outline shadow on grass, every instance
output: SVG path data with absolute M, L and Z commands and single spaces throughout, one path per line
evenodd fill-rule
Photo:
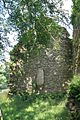
M 66 97 L 64 96 L 66 95 L 60 94 L 62 95 L 58 94 L 45 94 L 39 95 L 33 94 L 35 95 L 29 95 L 25 97 L 21 97 L 17 96 L 14 97 L 9 99 L 9 101 L 1 104 L 2 107 L 4 120 L 69 120 L 67 116 L 68 114 L 68 112 L 66 108 L 63 109 L 65 110 L 60 110 L 60 113 L 58 110 L 58 112 L 55 112 L 56 106 L 58 106 L 58 104 L 62 101 L 64 101 Z M 59 111 L 60 108 L 59 106 L 59 109 L 57 108 Z M 62 119 L 60 118 L 61 116 L 62 118 Z

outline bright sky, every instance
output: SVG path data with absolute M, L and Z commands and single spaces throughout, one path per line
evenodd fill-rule
M 72 0 L 63 0 L 64 4 L 64 7 L 63 8 L 67 10 L 69 10 L 70 15 L 71 13 Z
M 69 15 L 71 15 L 72 7 L 73 3 L 72 5 L 72 0 L 63 0 L 64 4 L 63 9 L 68 10 L 69 11 Z M 73 29 L 72 25 L 69 26 L 70 28 L 67 27 L 67 29 L 70 34 L 70 38 L 72 38 L 73 30 Z

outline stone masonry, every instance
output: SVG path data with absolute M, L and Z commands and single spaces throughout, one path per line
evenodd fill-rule
M 62 36 L 59 40 L 59 50 L 58 48 L 57 50 L 55 45 L 55 49 L 52 49 L 48 51 L 46 49 L 42 49 L 42 54 L 39 56 L 38 57 L 34 56 L 34 58 L 30 60 L 30 62 L 29 63 L 22 61 L 22 60 L 19 56 L 19 58 L 16 62 L 12 61 L 11 70 L 10 79 L 10 83 L 9 85 L 11 92 L 14 91 L 14 93 L 18 93 L 23 91 L 23 90 L 35 92 L 57 92 L 66 90 L 67 86 L 67 82 L 69 81 L 72 76 L 72 46 L 71 41 L 68 37 L 67 31 L 65 29 L 64 32 Z M 18 53 L 20 52 L 19 50 Z

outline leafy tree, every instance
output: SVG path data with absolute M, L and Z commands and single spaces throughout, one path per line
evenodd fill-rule
M 80 64 L 80 1 L 78 0 L 73 0 L 73 5 L 72 12 L 72 16 L 71 17 L 74 30 L 73 33 L 73 57 L 74 55 L 73 59 L 74 73 L 76 74 L 80 72 L 80 66 L 79 68 Z
M 72 17 L 71 15 L 71 17 L 73 26 L 76 27 L 80 24 L 80 6 L 79 8 L 80 4 L 80 1 L 78 0 L 72 0 L 73 2 Z
M 3 1 L 1 0 L 0 1 L 0 61 L 3 62 L 4 62 L 5 58 L 4 52 L 8 52 L 7 49 L 8 45 L 9 47 L 9 42 L 7 34 L 9 31 L 8 32 L 8 27 L 6 22 L 8 14 L 5 8 L 4 7 Z
M 10 66 L 12 71 L 11 77 L 12 87 L 16 93 L 15 88 L 17 85 L 16 83 L 20 82 L 19 79 L 20 78 L 25 74 L 23 67 L 24 62 L 31 60 L 29 58 L 35 57 L 33 56 L 36 55 L 40 55 L 42 51 L 41 50 L 45 48 L 47 49 L 51 49 L 54 48 L 55 45 L 57 40 L 60 40 L 57 38 L 60 38 L 61 34 L 63 31 L 58 23 L 62 22 L 63 24 L 65 20 L 68 20 L 66 16 L 65 18 L 65 13 L 63 9 L 62 11 L 62 0 L 55 0 L 57 1 L 51 0 L 52 1 L 46 0 L 3 0 L 4 5 L 5 9 L 7 9 L 9 16 L 7 22 L 7 23 L 9 30 L 13 31 L 14 30 L 18 32 L 18 37 L 19 43 L 16 45 L 11 53 L 11 55 L 12 65 Z M 16 70 L 17 72 L 14 71 Z M 16 82 L 15 81 L 16 78 Z M 23 82 L 22 80 L 21 82 Z
M 68 20 L 67 19 L 67 17 L 65 17 L 65 13 L 62 9 L 62 0 L 55 0 L 57 1 L 51 0 L 52 1 L 46 0 L 17 0 L 19 1 L 13 0 L 14 1 L 10 0 L 8 1 L 3 0 L 4 6 L 8 11 L 9 15 L 8 22 L 8 24 L 11 30 L 13 30 L 12 27 L 15 28 L 16 32 L 17 30 L 18 32 L 19 41 L 21 39 L 24 41 L 26 41 L 28 51 L 30 52 L 33 51 L 34 47 L 37 48 L 39 48 L 41 46 L 45 47 L 49 47 L 49 44 L 53 43 L 50 41 L 55 39 L 54 34 L 51 33 L 50 30 L 49 31 L 51 25 L 53 24 L 55 31 L 59 30 L 57 26 L 59 25 L 56 25 L 60 22 L 64 22 L 64 19 Z M 28 34 L 30 30 L 31 32 L 32 33 Z

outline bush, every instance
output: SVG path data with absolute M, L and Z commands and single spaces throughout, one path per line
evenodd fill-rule
M 78 101 L 80 101 L 80 76 L 78 75 L 76 76 L 74 76 L 70 85 L 69 90 L 69 95 L 73 98 Z
M 72 118 L 72 120 L 80 120 L 80 75 L 76 75 L 78 76 L 74 76 L 70 84 L 69 89 L 69 95 L 67 105 L 68 108 L 71 112 Z

